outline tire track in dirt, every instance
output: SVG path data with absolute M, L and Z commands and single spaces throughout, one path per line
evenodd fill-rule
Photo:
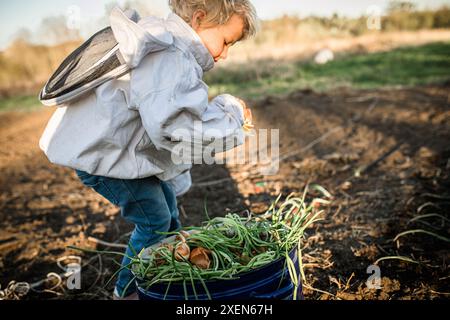
M 39 139 L 53 110 L 51 109 L 44 110 L 30 113 L 22 112 L 13 112 L 0 114 L 0 172 L 2 172 L 0 179 L 0 189 L 8 185 L 9 175 L 15 175 L 27 168 L 34 166 L 38 163 L 46 159 L 38 147 Z
M 417 237 L 405 238 L 399 248 L 391 240 L 400 232 L 423 225 L 410 224 L 409 220 L 417 215 L 417 209 L 428 201 L 435 203 L 437 199 L 427 198 L 426 194 L 448 194 L 450 189 L 449 171 L 450 167 L 450 102 L 447 85 L 416 88 L 407 88 L 357 91 L 341 89 L 321 94 L 306 90 L 296 92 L 283 99 L 269 98 L 256 103 L 254 113 L 255 123 L 262 128 L 280 128 L 281 153 L 299 150 L 334 128 L 339 129 L 329 137 L 305 152 L 281 162 L 278 174 L 271 177 L 247 174 L 238 166 L 229 167 L 232 176 L 238 183 L 239 192 L 245 197 L 247 205 L 254 211 L 262 212 L 267 209 L 267 204 L 280 193 L 301 192 L 307 182 L 317 183 L 327 188 L 335 197 L 332 207 L 327 210 L 325 221 L 313 230 L 305 248 L 308 265 L 313 266 L 308 276 L 309 282 L 344 299 L 386 299 L 394 296 L 408 299 L 446 297 L 435 292 L 448 292 L 449 285 L 436 280 L 448 277 L 447 263 L 450 256 L 445 250 L 446 244 L 431 238 Z M 433 261 L 442 267 L 434 265 L 435 269 L 418 270 L 411 266 L 396 262 L 382 264 L 384 290 L 377 292 L 368 290 L 365 284 L 367 277 L 366 268 L 381 256 L 399 254 L 416 257 L 419 261 Z M 395 146 L 399 146 L 369 172 L 358 178 L 354 178 L 354 171 L 374 163 Z M 448 216 L 449 202 L 439 201 L 439 213 Z M 331 298 L 326 294 L 318 294 L 307 289 L 306 297 Z M 435 226 L 440 221 L 434 221 L 432 227 L 445 234 L 449 229 Z M 351 279 L 352 290 L 344 285 Z

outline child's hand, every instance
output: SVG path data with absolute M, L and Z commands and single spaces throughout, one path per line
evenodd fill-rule
M 252 117 L 252 113 L 250 109 L 249 108 L 245 108 L 244 111 L 244 125 L 243 127 L 245 131 L 251 131 L 254 127 Z
M 244 125 L 243 127 L 245 131 L 249 131 L 253 129 L 254 127 L 253 123 L 252 114 L 251 110 L 249 109 L 244 101 L 240 99 L 237 100 L 241 103 L 241 104 L 243 108 L 244 120 Z

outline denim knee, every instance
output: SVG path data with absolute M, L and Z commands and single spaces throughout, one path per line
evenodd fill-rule
M 165 219 L 154 225 L 146 225 L 144 224 L 136 225 L 134 230 L 130 239 L 130 243 L 132 243 L 138 247 L 146 247 L 152 245 L 165 238 L 167 236 L 161 233 L 169 232 L 171 224 L 171 218 L 170 217 L 167 219 Z

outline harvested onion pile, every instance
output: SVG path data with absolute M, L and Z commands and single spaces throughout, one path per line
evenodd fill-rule
M 279 197 L 263 215 L 243 217 L 236 214 L 229 214 L 224 217 L 219 217 L 209 220 L 200 227 L 191 227 L 179 232 L 166 234 L 176 236 L 174 241 L 144 250 L 136 257 L 132 259 L 131 267 L 136 277 L 145 283 L 147 288 L 156 283 L 188 282 L 200 281 L 206 289 L 204 280 L 230 279 L 237 278 L 239 274 L 268 264 L 282 257 L 286 258 L 289 271 L 294 284 L 298 287 L 298 281 L 293 262 L 289 257 L 289 252 L 299 244 L 306 228 L 316 221 L 321 213 L 319 205 L 328 204 L 328 200 L 316 198 L 308 205 L 305 201 L 307 189 L 301 198 L 290 196 L 282 204 Z M 331 197 L 327 191 L 319 186 L 312 186 L 326 197 Z

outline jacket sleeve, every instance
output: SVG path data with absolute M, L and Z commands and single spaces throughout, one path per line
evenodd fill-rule
M 183 173 L 170 180 L 166 181 L 166 182 L 172 189 L 178 198 L 182 196 L 188 192 L 192 185 L 192 180 L 191 176 L 190 171 L 187 171 Z
M 195 161 L 206 151 L 213 154 L 226 151 L 244 143 L 244 133 L 242 127 L 244 123 L 243 108 L 240 102 L 233 96 L 226 94 L 220 95 L 208 102 L 208 87 L 197 75 L 195 71 L 191 73 L 186 72 L 178 77 L 170 88 L 149 94 L 140 104 L 139 109 L 143 124 L 149 136 L 156 148 L 168 150 L 183 158 L 188 157 L 191 161 Z

